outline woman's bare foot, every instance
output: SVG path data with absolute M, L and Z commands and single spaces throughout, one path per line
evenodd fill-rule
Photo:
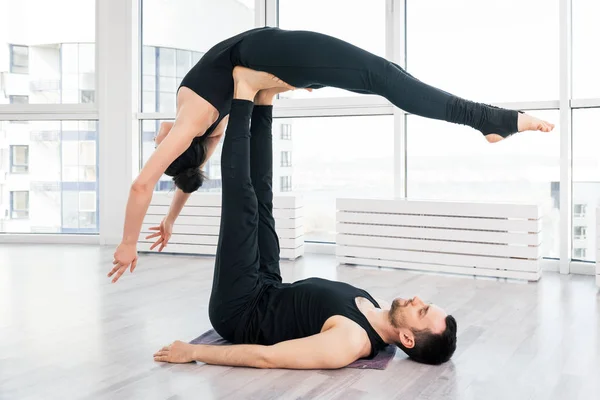
M 180 341 L 174 341 L 171 345 L 163 347 L 163 348 L 154 354 L 154 361 L 174 363 L 188 363 L 194 361 L 194 345 L 190 344 Z
M 536 131 L 549 132 L 554 129 L 555 125 L 550 123 L 546 121 L 541 120 L 532 116 L 528 114 L 522 113 L 524 114 L 519 113 L 518 118 L 518 132 L 529 131 Z
M 283 93 L 289 91 L 290 89 L 283 87 L 274 88 L 261 90 L 260 90 L 255 97 L 254 101 L 255 105 L 273 105 L 273 100 L 277 94 Z M 305 88 L 304 90 L 311 92 L 314 90 L 311 88 Z
M 257 71 L 247 68 L 239 66 L 236 66 L 233 71 L 234 87 L 234 98 L 253 101 L 256 95 L 260 90 L 269 89 L 283 89 L 282 91 L 292 90 L 295 88 L 273 75 L 265 72 Z
M 546 121 L 536 118 L 528 114 L 522 113 L 518 113 L 518 132 L 529 131 L 533 131 L 550 132 L 554 129 L 555 125 Z M 495 134 L 489 134 L 485 136 L 486 140 L 490 143 L 495 143 L 500 141 L 504 139 L 501 135 Z

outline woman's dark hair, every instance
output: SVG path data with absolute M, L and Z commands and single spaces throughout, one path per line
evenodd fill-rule
M 180 189 L 185 193 L 191 193 L 197 190 L 202 186 L 203 182 L 206 178 L 200 168 L 205 160 L 207 152 L 203 137 L 196 137 L 192 142 L 190 146 L 176 159 L 172 162 L 166 170 L 165 174 L 172 177 L 176 187 Z
M 457 324 L 455 319 L 452 315 L 448 315 L 445 319 L 446 325 L 446 329 L 440 334 L 433 334 L 430 330 L 417 331 L 413 331 L 415 338 L 415 346 L 412 348 L 406 348 L 400 342 L 396 345 L 401 348 L 408 356 L 416 362 L 433 365 L 438 365 L 446 362 L 451 358 L 456 349 L 457 333 Z

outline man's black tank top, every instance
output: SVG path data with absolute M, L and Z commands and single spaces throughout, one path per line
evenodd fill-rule
M 380 308 L 377 302 L 365 291 L 345 283 L 316 278 L 310 278 L 290 284 L 268 284 L 244 326 L 240 326 L 236 335 L 236 342 L 269 345 L 288 340 L 306 337 L 320 333 L 323 326 L 330 317 L 339 315 L 348 318 L 356 323 L 366 331 L 371 344 L 371 353 L 369 357 L 373 357 L 387 345 L 373 328 L 364 314 L 358 309 L 355 299 L 360 296 L 368 299 L 375 307 Z

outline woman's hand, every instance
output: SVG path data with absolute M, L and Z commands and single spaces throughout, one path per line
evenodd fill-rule
M 111 283 L 115 283 L 127 269 L 131 265 L 130 271 L 133 272 L 136 267 L 138 258 L 136 245 L 135 243 L 131 244 L 121 243 L 117 248 L 114 254 L 114 260 L 113 262 L 114 268 L 109 272 L 108 277 L 115 275 Z
M 151 230 L 156 232 L 152 234 L 147 236 L 146 239 L 150 239 L 158 237 L 156 241 L 150 248 L 151 251 L 160 244 L 159 252 L 161 252 L 166 246 L 171 237 L 174 222 L 166 216 L 161 222 L 159 226 L 148 228 Z

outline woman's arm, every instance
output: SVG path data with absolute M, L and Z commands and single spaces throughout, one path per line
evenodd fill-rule
M 181 155 L 190 144 L 197 131 L 195 124 L 183 121 L 177 121 L 173 126 L 170 132 L 156 149 L 142 169 L 139 175 L 132 184 L 129 195 L 126 211 L 124 228 L 123 232 L 122 243 L 127 244 L 135 244 L 138 240 L 144 218 L 152 198 L 153 191 L 156 184 L 167 168 L 179 155 Z

